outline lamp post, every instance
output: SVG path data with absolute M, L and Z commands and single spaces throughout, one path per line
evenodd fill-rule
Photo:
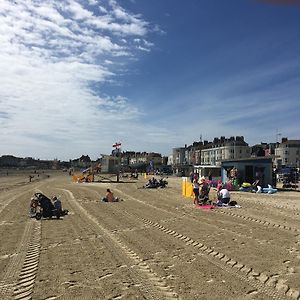
M 119 142 L 117 142 L 111 146 L 114 148 L 115 148 L 116 152 L 117 159 L 118 163 L 117 172 L 117 182 L 119 182 L 120 167 L 121 163 L 121 150 L 120 152 L 121 143 Z

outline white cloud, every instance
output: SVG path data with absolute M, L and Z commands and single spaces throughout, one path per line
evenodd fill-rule
M 98 7 L 100 12 L 105 13 L 107 13 L 107 9 L 106 9 L 102 6 L 99 5 Z
M 78 3 L 75 1 L 71 1 L 66 7 L 67 10 L 72 13 L 73 17 L 78 20 L 86 19 L 94 17 L 92 12 L 87 9 L 83 8 L 80 3 Z
M 110 146 L 116 132 L 126 130 L 132 133 L 132 126 L 136 127 L 141 113 L 127 98 L 121 95 L 106 95 L 100 90 L 107 81 L 117 80 L 118 74 L 117 65 L 121 65 L 120 60 L 123 56 L 123 64 L 129 62 L 128 57 L 134 58 L 138 48 L 131 46 L 135 37 L 146 37 L 149 24 L 140 16 L 134 15 L 120 7 L 116 1 L 105 2 L 101 0 L 101 15 L 97 15 L 97 10 L 93 11 L 81 1 L 20 0 L 14 3 L 8 0 L 1 0 L 0 5 L 0 80 L 0 122 L 2 129 L 0 134 L 2 154 L 9 153 L 23 156 L 27 155 L 48 158 L 57 157 L 67 159 L 88 152 L 93 155 L 99 153 L 101 145 Z M 96 5 L 100 1 L 89 0 L 89 5 Z
M 89 4 L 92 5 L 97 5 L 98 3 L 98 1 L 96 0 L 88 0 Z
M 142 51 L 148 52 L 152 51 L 151 50 L 147 48 L 140 46 L 139 46 L 136 48 Z

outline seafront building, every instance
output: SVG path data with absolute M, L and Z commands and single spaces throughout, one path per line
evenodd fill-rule
M 222 160 L 232 159 L 236 159 L 249 158 L 251 155 L 251 149 L 245 141 L 243 136 L 239 136 L 227 138 L 221 135 L 221 138 L 214 138 L 213 142 L 203 146 L 204 149 L 201 150 L 201 165 L 220 165 Z
M 219 138 L 214 138 L 214 140 L 210 142 L 206 141 L 195 142 L 188 146 L 173 148 L 173 161 L 172 165 L 175 174 L 180 175 L 186 175 L 193 170 L 205 176 L 210 172 L 217 173 L 216 169 L 220 167 L 222 161 L 231 160 L 237 160 L 261 157 L 267 157 L 272 159 L 273 167 L 279 170 L 286 167 L 300 168 L 300 140 L 289 140 L 285 138 L 282 139 L 281 143 L 264 143 L 253 145 L 251 148 L 245 141 L 243 136 L 239 136 L 226 138 L 222 136 Z
M 287 167 L 300 168 L 300 140 L 288 140 L 288 138 L 282 138 L 281 144 L 280 142 L 275 149 L 275 158 L 274 165 L 279 169 L 285 167 Z
M 174 166 L 179 165 L 183 165 L 188 164 L 188 160 L 186 156 L 186 147 L 180 147 L 176 148 L 173 148 L 173 164 Z
M 173 168 L 175 173 L 181 175 L 186 174 L 191 171 L 195 168 L 200 169 L 205 168 L 207 172 L 205 174 L 210 171 L 215 173 L 219 167 L 222 160 L 230 159 L 234 159 L 249 158 L 251 155 L 251 149 L 245 141 L 243 136 L 239 136 L 227 138 L 226 139 L 224 135 L 219 138 L 216 137 L 212 142 L 204 140 L 205 141 L 194 142 L 192 145 L 183 147 L 173 148 Z

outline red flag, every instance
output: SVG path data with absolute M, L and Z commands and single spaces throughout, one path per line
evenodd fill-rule
M 112 147 L 117 148 L 121 146 L 121 143 L 120 142 L 116 142 L 116 143 L 112 145 Z

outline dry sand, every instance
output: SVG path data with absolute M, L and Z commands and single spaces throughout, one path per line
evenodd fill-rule
M 42 176 L 29 184 L 27 175 L 0 176 L 0 299 L 223 299 L 300 299 L 300 192 L 282 192 L 271 195 L 261 195 L 233 192 L 231 197 L 243 207 L 238 209 L 217 209 L 206 211 L 194 208 L 192 201 L 181 197 L 181 182 L 179 178 L 169 178 L 169 188 L 153 190 L 137 188 L 146 183 L 144 179 L 122 183 L 102 183 L 80 184 L 72 183 L 70 177 L 63 173 L 48 177 Z M 60 220 L 45 220 L 37 221 L 28 217 L 29 199 L 35 191 L 40 191 L 49 196 L 60 195 L 64 208 L 68 208 L 71 214 Z M 125 201 L 118 203 L 104 203 L 99 201 L 108 187 Z M 214 192 L 209 196 L 214 197 Z

